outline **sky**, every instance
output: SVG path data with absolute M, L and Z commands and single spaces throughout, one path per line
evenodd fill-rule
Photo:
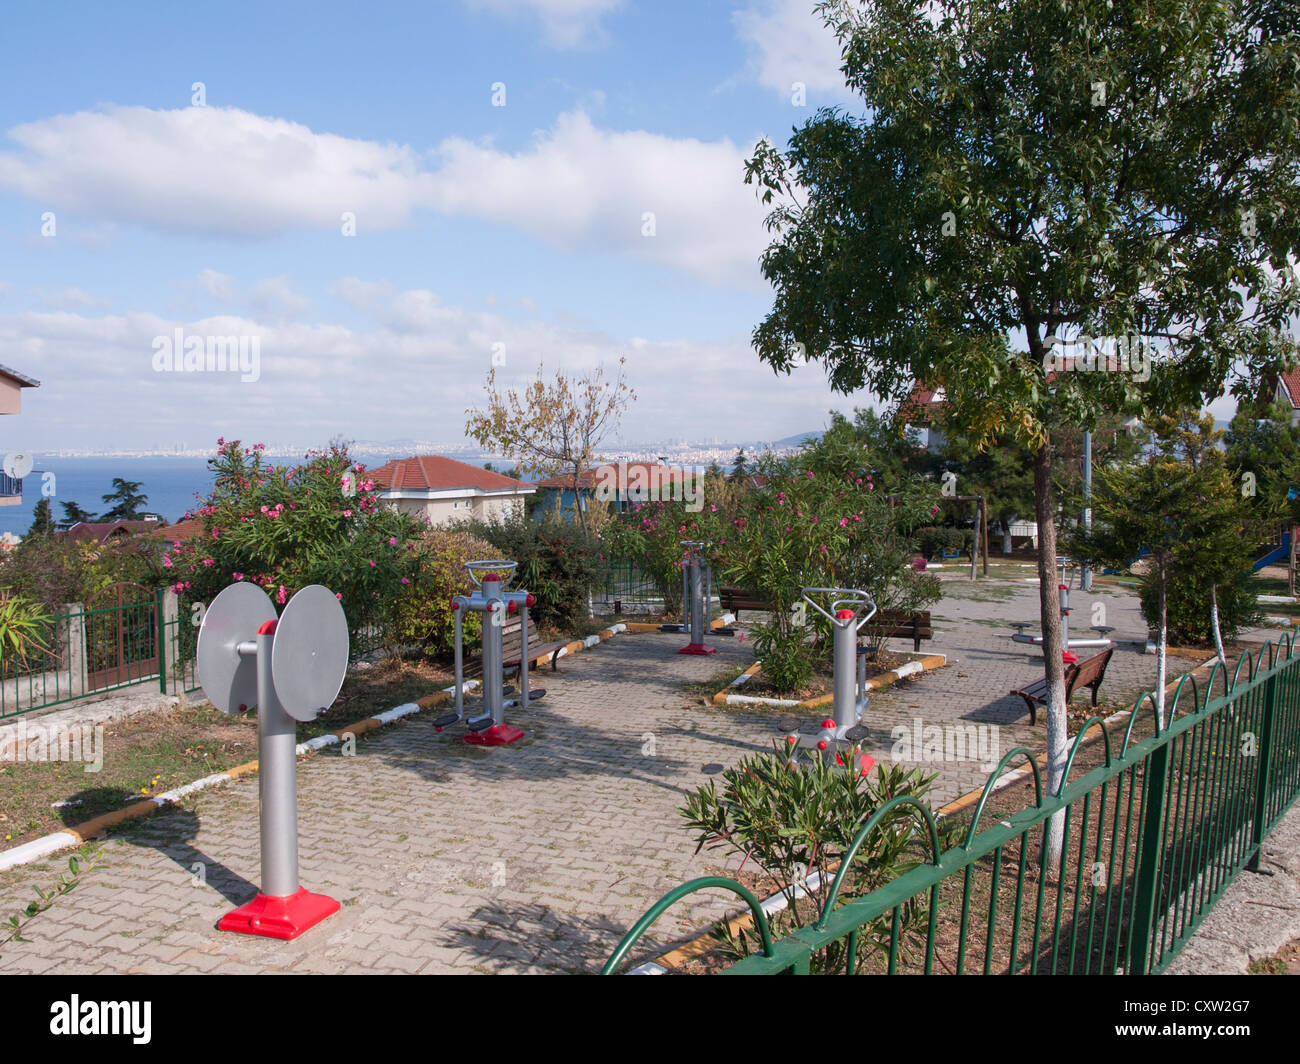
M 756 358 L 749 337 L 772 303 L 758 260 L 770 239 L 754 189 L 743 183 L 743 163 L 761 136 L 779 145 L 820 106 L 861 107 L 843 86 L 836 42 L 806 0 L 436 0 L 420 3 L 31 3 L 9 0 L 0 30 L 0 362 L 41 381 L 2 444 L 8 450 L 206 447 L 220 436 L 271 443 L 419 439 L 459 443 L 493 365 L 504 384 L 520 385 L 544 371 L 625 367 L 637 399 L 622 421 L 622 441 L 773 440 L 824 426 L 830 411 L 874 404 L 871 395 L 834 395 L 816 364 L 779 378 Z M 246 338 L 241 372 L 169 371 L 170 350 L 228 335 Z

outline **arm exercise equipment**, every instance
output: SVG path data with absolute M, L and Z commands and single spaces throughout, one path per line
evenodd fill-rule
M 333 704 L 345 678 L 349 653 L 348 623 L 338 599 L 326 588 L 316 584 L 296 592 L 277 621 L 273 602 L 259 586 L 239 582 L 224 589 L 206 610 L 198 636 L 197 667 L 204 693 L 217 709 L 231 715 L 256 706 L 258 716 L 261 889 L 256 898 L 221 918 L 218 929 L 287 940 L 293 939 L 340 909 L 340 903 L 327 896 L 309 892 L 299 883 L 296 784 L 296 721 L 310 721 Z
M 866 655 L 857 647 L 857 633 L 878 610 L 865 591 L 843 588 L 813 588 L 803 588 L 803 599 L 833 624 L 833 716 L 822 720 L 818 729 L 791 732 L 786 741 L 793 747 L 825 751 L 834 746 L 838 762 L 844 763 L 844 752 L 850 751 L 868 735 L 868 729 L 861 721 L 870 701 L 866 694 Z M 867 755 L 860 755 L 861 773 L 869 772 L 875 760 Z M 830 597 L 829 611 L 813 596 Z
M 1078 656 L 1072 652 L 1073 648 L 1110 648 L 1114 643 L 1104 634 L 1114 628 L 1107 626 L 1095 626 L 1103 635 L 1098 638 L 1069 639 L 1069 632 L 1069 584 L 1065 578 L 1066 565 L 1071 559 L 1061 556 L 1060 561 L 1062 572 L 1061 581 L 1058 585 L 1062 623 L 1062 660 L 1066 665 L 1078 663 Z M 1043 641 L 1042 635 L 1029 635 L 1024 632 L 1027 623 L 1012 623 L 1017 630 L 1010 638 L 1015 642 L 1034 645 L 1041 645 Z
M 515 742 L 524 737 L 524 730 L 504 724 L 505 694 L 503 680 L 502 628 L 506 616 L 519 613 L 521 625 L 520 693 L 517 704 L 525 708 L 545 695 L 544 689 L 529 693 L 528 608 L 536 601 L 527 591 L 505 591 L 504 587 L 514 575 L 518 563 L 505 560 L 483 560 L 465 563 L 476 589 L 472 594 L 457 596 L 451 602 L 454 620 L 455 666 L 455 712 L 433 720 L 436 731 L 464 720 L 468 730 L 461 740 L 472 745 L 498 746 Z M 463 701 L 463 615 L 466 610 L 482 613 L 483 682 L 483 714 L 466 720 Z

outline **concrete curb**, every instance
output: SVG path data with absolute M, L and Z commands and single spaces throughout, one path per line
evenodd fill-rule
M 761 670 L 761 663 L 755 663 L 726 687 L 712 696 L 712 703 L 719 706 L 726 705 L 762 704 L 786 708 L 815 709 L 833 703 L 833 694 L 827 694 L 804 700 L 780 699 L 761 696 L 749 696 L 729 693 L 729 688 L 741 686 Z M 946 666 L 946 654 L 929 654 L 905 663 L 898 668 L 871 678 L 866 683 L 866 690 L 879 690 L 892 685 L 902 678 Z
M 682 964 L 709 951 L 714 946 L 713 931 L 726 927 L 732 935 L 749 926 L 752 919 L 750 912 L 746 909 L 716 922 L 682 945 L 650 961 L 644 962 L 626 973 L 630 975 L 661 975 Z M 949 802 L 937 811 L 936 818 L 951 816 L 977 803 L 984 790 L 980 787 Z M 1027 766 L 1004 773 L 994 782 L 989 793 L 994 794 L 1030 775 L 1031 769 Z M 760 902 L 763 912 L 769 917 L 789 906 L 785 895 L 779 891 Z M 1101 726 L 1109 731 L 1128 720 L 1132 709 L 1117 712 L 1104 720 Z M 1091 729 L 1081 744 L 1081 749 L 1101 740 L 1101 736 L 1095 729 Z M 1217 655 L 1196 666 L 1185 675 L 1201 672 L 1212 666 L 1217 659 Z M 819 875 L 813 872 L 806 881 L 813 890 L 819 889 Z M 1166 695 L 1170 694 L 1182 680 L 1182 676 L 1166 684 Z M 1047 756 L 1045 751 L 1034 759 L 1041 770 L 1046 764 Z M 803 897 L 808 891 L 801 886 L 795 885 L 795 897 Z M 942 661 L 944 655 L 932 655 Z M 912 674 L 919 670 L 912 669 L 906 674 Z M 726 691 L 714 696 L 715 700 Z
M 251 761 L 104 814 L 82 823 L 41 837 L 0 852 L 0 872 L 37 861 L 63 850 L 80 846 L 102 831 L 126 821 L 149 815 L 162 808 L 174 805 L 191 794 L 224 784 L 258 770 L 258 761 Z M 304 757 L 343 742 L 347 736 L 360 736 L 409 716 L 443 705 L 452 698 L 455 690 L 453 686 L 296 745 L 297 756 Z M 589 648 L 628 629 L 628 625 L 616 624 L 586 638 L 568 643 L 555 654 L 557 658 Z M 468 692 L 479 685 L 479 680 L 470 680 L 462 685 L 462 690 Z M 539 667 L 550 661 L 551 655 L 542 655 L 531 663 Z

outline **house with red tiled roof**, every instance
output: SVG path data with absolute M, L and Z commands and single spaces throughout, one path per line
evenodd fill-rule
M 476 466 L 441 456 L 426 455 L 391 461 L 369 473 L 379 492 L 379 498 L 385 504 L 426 519 L 433 525 L 452 524 L 463 520 L 502 521 L 512 512 L 522 512 L 527 497 L 535 493 L 534 486 Z
M 1291 422 L 1293 426 L 1300 424 L 1300 364 L 1289 370 L 1275 375 L 1266 385 L 1271 383 L 1273 388 L 1272 399 L 1287 404 L 1291 411 Z
M 924 431 L 926 435 L 926 449 L 933 454 L 942 450 L 944 442 L 943 434 L 934 424 L 944 413 L 946 406 L 943 385 L 931 386 L 918 381 L 913 384 L 912 391 L 899 407 L 898 417 L 904 426 Z
M 691 470 L 655 462 L 632 462 L 611 463 L 579 472 L 577 486 L 584 510 L 593 502 L 610 505 L 615 511 L 622 512 L 640 503 L 674 500 L 690 500 L 699 490 L 701 475 Z M 573 514 L 575 501 L 574 480 L 572 473 L 540 480 L 535 485 L 544 500 L 537 512 L 550 511 Z
M 143 533 L 156 531 L 164 527 L 156 520 L 122 520 L 110 522 L 79 522 L 62 531 L 54 532 L 57 537 L 65 537 L 69 540 L 94 542 L 103 545 L 116 538 L 133 536 Z

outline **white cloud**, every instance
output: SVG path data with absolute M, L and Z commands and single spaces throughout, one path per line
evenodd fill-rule
M 251 299 L 253 306 L 263 313 L 276 312 L 301 312 L 311 304 L 309 299 L 293 291 L 285 277 L 265 279 L 254 286 L 251 293 Z
M 521 16 L 526 19 L 539 21 L 548 43 L 557 48 L 573 48 L 583 44 L 602 41 L 605 36 L 601 21 L 605 15 L 623 6 L 623 0 L 464 0 L 471 9 L 490 12 L 503 17 Z
M 646 259 L 709 281 L 760 285 L 757 260 L 768 239 L 762 223 L 765 212 L 743 180 L 744 152 L 728 140 L 709 142 L 648 132 L 600 130 L 583 111 L 564 114 L 527 149 L 512 153 L 456 137 L 445 139 L 432 155 L 432 167 L 421 167 L 414 149 L 316 133 L 302 125 L 233 109 L 197 108 L 169 111 L 119 107 L 40 120 L 9 131 L 22 150 L 0 154 L 0 183 L 39 202 L 166 231 L 266 238 L 300 227 L 337 229 L 342 211 L 354 211 L 359 231 L 402 225 L 420 207 L 508 224 L 568 249 L 620 254 Z M 199 280 L 214 296 L 225 289 L 223 276 L 206 270 Z
M 718 434 L 724 438 L 779 437 L 822 425 L 828 407 L 849 405 L 831 395 L 819 370 L 809 368 L 779 379 L 757 360 L 743 335 L 716 342 L 622 338 L 598 330 L 469 310 L 445 304 L 430 290 L 401 291 L 353 278 L 334 287 L 369 305 L 365 321 L 355 329 L 330 322 L 283 321 L 270 324 L 231 314 L 188 321 L 150 313 L 126 313 L 93 318 L 67 312 L 0 314 L 0 349 L 8 353 L 7 363 L 43 380 L 41 417 L 32 419 L 25 445 L 33 449 L 103 445 L 110 428 L 115 445 L 130 447 L 183 438 L 195 445 L 222 434 L 245 438 L 321 443 L 336 432 L 357 439 L 421 438 L 454 441 L 462 436 L 466 409 L 479 403 L 494 354 L 505 357 L 497 372 L 508 385 L 520 385 L 531 379 L 539 366 L 580 372 L 627 357 L 627 377 L 640 396 L 624 421 L 623 439 L 645 441 Z M 238 374 L 154 372 L 154 339 L 173 336 L 178 327 L 187 336 L 256 336 L 260 353 L 260 378 L 243 384 Z
M 531 149 L 513 154 L 454 137 L 440 145 L 441 164 L 434 181 L 434 204 L 441 210 L 509 224 L 570 249 L 609 251 L 645 258 L 713 282 L 760 283 L 757 261 L 769 238 L 762 224 L 766 212 L 742 178 L 745 153 L 727 140 L 715 142 L 673 138 L 644 131 L 610 132 L 597 129 L 583 112 L 561 114 L 553 130 L 538 137 Z
M 209 296 L 222 301 L 229 301 L 233 299 L 233 278 L 228 275 L 206 268 L 199 273 L 197 278 L 200 285 Z
M 841 96 L 849 95 L 840 68 L 842 60 L 840 46 L 833 33 L 813 9 L 817 0 L 753 0 L 750 6 L 733 12 L 732 19 L 738 38 L 750 48 L 752 73 L 761 84 L 789 96 L 793 82 L 801 82 L 811 92 L 831 92 Z
M 59 309 L 83 308 L 87 309 L 106 308 L 110 305 L 110 300 L 92 296 L 78 287 L 68 287 L 54 292 L 38 289 L 32 289 L 32 295 L 46 306 Z
M 170 111 L 116 106 L 29 122 L 8 130 L 20 151 L 0 153 L 0 184 L 39 202 L 157 229 L 228 236 L 266 237 L 300 226 L 339 228 L 342 212 L 355 212 L 358 228 L 386 229 L 404 223 L 413 207 L 427 196 L 428 175 L 421 173 L 412 149 L 314 132 L 301 124 L 227 108 L 194 107 Z

